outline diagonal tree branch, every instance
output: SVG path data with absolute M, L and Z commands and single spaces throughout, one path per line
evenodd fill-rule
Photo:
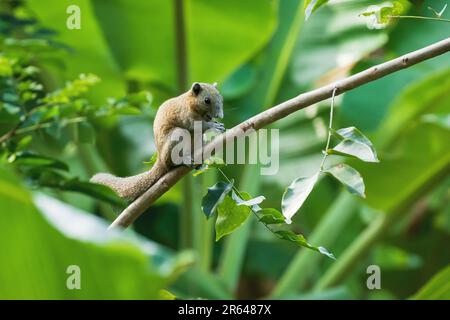
M 257 130 L 262 128 L 297 111 L 329 98 L 331 97 L 334 90 L 336 96 L 360 86 L 378 79 L 390 74 L 409 67 L 428 59 L 435 57 L 450 51 L 450 37 L 431 45 L 378 65 L 372 67 L 349 77 L 311 91 L 302 94 L 273 107 L 243 122 L 222 134 L 206 145 L 203 149 L 203 155 L 209 155 L 212 151 L 237 137 L 242 136 L 249 129 Z M 178 167 L 171 170 L 149 189 L 126 208 L 111 225 L 110 228 L 118 226 L 125 228 L 135 221 L 150 205 L 167 191 L 179 180 L 191 170 L 191 168 L 185 167 Z M 202 149 L 196 152 L 201 153 Z

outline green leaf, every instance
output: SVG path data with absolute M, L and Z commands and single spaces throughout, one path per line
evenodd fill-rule
M 9 58 L 3 55 L 0 55 L 0 77 L 8 77 L 12 76 L 13 72 L 13 65 L 14 65 L 16 61 L 12 60 Z
M 2 125 L 1 132 L 2 134 L 5 133 L 14 127 L 20 120 L 20 108 L 12 105 L 8 103 L 1 103 L 0 106 L 0 124 Z M 3 128 L 5 124 L 8 127 Z
M 355 127 L 351 126 L 353 127 L 342 128 L 338 130 L 331 130 L 334 135 L 342 140 L 348 139 L 355 142 L 359 142 L 368 146 L 372 149 L 373 153 L 377 154 L 376 153 L 372 143 L 360 130 Z
M 141 115 L 142 113 L 142 112 L 139 108 L 131 106 L 124 106 L 126 107 L 122 107 L 113 109 L 113 113 L 117 115 Z
M 328 0 L 306 0 L 305 3 L 305 20 L 307 20 L 313 12 L 319 8 L 321 6 L 328 2 Z
M 211 158 L 205 160 L 201 167 L 194 172 L 193 175 L 194 177 L 204 173 L 205 172 L 211 168 L 220 168 L 226 166 L 226 164 L 222 158 L 216 156 L 212 156 Z
M 411 299 L 418 300 L 450 300 L 450 265 L 449 265 L 438 273 L 420 289 L 418 293 L 417 292 Z
M 55 91 L 48 94 L 43 100 L 45 102 L 51 104 L 68 103 L 73 99 L 78 97 L 87 92 L 93 86 L 100 82 L 100 78 L 93 74 L 80 74 L 77 79 L 67 82 L 64 88 Z
M 304 177 L 298 178 L 292 182 L 290 186 L 286 189 L 283 195 L 281 205 L 283 214 L 286 219 L 286 223 L 290 224 L 292 221 L 291 219 L 300 208 L 311 192 L 319 177 L 319 172 L 310 177 Z
M 16 150 L 19 151 L 24 151 L 29 145 L 32 141 L 33 139 L 32 135 L 26 135 L 17 142 Z
M 230 196 L 226 196 L 221 204 L 217 207 L 218 214 L 215 226 L 216 232 L 216 241 L 217 241 L 224 236 L 230 234 L 242 225 L 246 220 L 251 213 L 251 209 L 247 206 L 241 205 L 243 206 L 238 205 Z M 243 192 L 242 195 L 245 201 L 251 198 L 248 194 Z
M 44 167 L 58 169 L 68 171 L 69 169 L 67 165 L 63 162 L 57 159 L 52 158 L 47 156 L 40 155 L 28 152 L 21 152 L 14 155 L 14 157 L 11 162 L 15 163 L 16 165 L 34 167 Z
M 271 224 L 280 224 L 285 222 L 285 219 L 281 212 L 273 208 L 265 208 L 258 211 L 260 218 L 259 220 L 263 223 L 268 225 Z
M 388 16 L 396 16 L 402 14 L 402 13 L 404 10 L 403 5 L 398 1 L 393 1 L 391 6 L 386 7 L 382 8 L 380 14 L 382 22 L 386 21 L 386 23 L 389 22 L 390 17 Z
M 206 217 L 206 218 L 210 218 L 214 214 L 216 210 L 218 205 L 222 202 L 227 194 L 231 191 L 233 186 L 233 181 L 230 183 L 221 182 L 221 181 L 208 189 L 207 194 L 203 197 L 202 202 L 202 210 Z
M 348 288 L 344 285 L 333 288 L 321 291 L 306 293 L 297 294 L 297 293 L 288 294 L 277 298 L 277 299 L 282 300 L 354 300 L 355 298 Z
M 250 207 L 255 207 L 267 198 L 263 197 L 265 196 L 259 196 L 254 198 L 248 199 L 250 200 L 245 200 L 241 198 L 233 191 L 232 192 L 232 198 L 236 203 L 238 206 L 243 205 Z
M 287 240 L 296 244 L 299 246 L 305 247 L 316 251 L 327 256 L 332 259 L 335 259 L 334 255 L 327 250 L 326 248 L 322 247 L 317 247 L 313 246 L 307 242 L 303 235 L 299 235 L 294 233 L 294 232 L 287 230 L 283 230 L 275 232 L 281 239 Z
M 78 179 L 71 179 L 59 184 L 58 188 L 65 191 L 72 191 L 82 193 L 90 196 L 107 202 L 120 207 L 125 207 L 126 202 L 116 195 L 116 193 L 109 188 L 103 185 L 83 181 L 79 181 Z
M 365 189 L 364 182 L 361 176 L 358 171 L 346 164 L 338 164 L 330 168 L 325 171 L 335 177 L 339 181 L 348 189 L 350 193 L 358 195 L 364 198 L 366 193 L 364 193 Z
M 161 289 L 167 286 L 168 280 L 172 275 L 173 255 L 167 250 L 155 243 L 145 240 L 132 232 L 125 233 L 107 230 L 108 223 L 95 216 L 84 212 L 47 196 L 36 196 L 33 201 L 28 192 L 22 188 L 17 178 L 0 167 L 0 206 L 2 210 L 0 217 L 0 241 L 8 244 L 8 250 L 0 250 L 0 260 L 11 262 L 0 266 L 0 299 L 7 299 L 155 299 Z M 81 290 L 68 290 L 67 284 L 71 274 L 66 271 L 70 265 L 79 266 Z
M 164 290 L 160 290 L 158 294 L 158 300 L 177 300 L 177 297 L 172 293 L 167 290 L 162 289 Z
M 367 8 L 366 11 L 361 14 L 361 16 L 366 17 L 372 17 L 372 19 L 367 21 L 369 29 L 377 28 L 377 29 L 385 27 L 390 22 L 391 16 L 396 16 L 400 15 L 403 11 L 403 5 L 397 1 L 392 2 L 394 3 L 389 2 L 383 3 L 379 5 L 372 5 Z
M 361 131 L 354 127 L 349 127 L 334 131 L 333 129 L 332 133 L 337 137 L 342 140 L 337 146 L 327 151 L 331 154 L 349 155 L 360 159 L 367 162 L 379 162 L 376 151 L 371 142 Z
M 120 207 L 125 207 L 126 202 L 119 197 L 117 195 L 113 190 L 103 185 L 82 181 L 77 178 L 69 178 L 56 171 L 48 169 L 44 170 L 40 169 L 32 175 L 38 186 L 52 188 L 64 191 L 69 191 L 78 192 Z
M 347 139 L 346 138 L 335 147 L 327 150 L 327 154 L 333 154 L 343 156 L 349 156 L 357 158 L 365 162 L 379 162 L 376 154 L 374 154 L 370 147 L 364 144 Z
M 226 164 L 223 159 L 217 156 L 213 156 L 203 162 L 210 167 L 219 168 L 225 166 L 226 166 Z

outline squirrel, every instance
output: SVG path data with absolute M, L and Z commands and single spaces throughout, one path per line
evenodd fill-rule
M 154 165 L 150 170 L 134 176 L 126 177 L 117 177 L 108 173 L 99 173 L 90 178 L 90 182 L 104 185 L 116 192 L 118 196 L 125 200 L 132 201 L 141 195 L 147 190 L 175 165 L 172 161 L 171 156 L 172 149 L 179 142 L 171 140 L 171 134 L 178 129 L 185 129 L 192 133 L 194 130 L 194 121 L 201 121 L 202 127 L 202 133 L 209 129 L 213 129 L 223 133 L 226 130 L 223 124 L 212 119 L 218 118 L 223 119 L 223 98 L 219 92 L 216 83 L 212 84 L 195 82 L 188 91 L 178 96 L 165 101 L 159 108 L 156 114 L 153 125 L 154 137 L 157 153 L 157 159 Z

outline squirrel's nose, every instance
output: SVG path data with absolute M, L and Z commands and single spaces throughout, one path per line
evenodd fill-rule
M 223 110 L 221 110 L 216 114 L 216 118 L 222 119 L 224 117 Z

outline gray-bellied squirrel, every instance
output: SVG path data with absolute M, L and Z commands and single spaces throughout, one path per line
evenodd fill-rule
M 93 176 L 90 181 L 96 183 L 108 186 L 113 190 L 122 198 L 131 201 L 137 198 L 147 190 L 168 171 L 174 164 L 171 158 L 171 151 L 178 141 L 172 141 L 171 135 L 177 128 L 185 129 L 190 132 L 194 132 L 194 121 L 201 121 L 202 125 L 202 132 L 210 129 L 214 129 L 221 132 L 225 131 L 224 124 L 212 120 L 215 118 L 223 118 L 223 98 L 217 89 L 217 84 L 197 83 L 196 81 L 188 91 L 178 96 L 165 101 L 159 108 L 156 114 L 153 126 L 155 143 L 157 151 L 157 159 L 153 167 L 148 171 L 134 176 L 126 177 L 117 177 L 111 174 L 105 173 L 99 173 Z

